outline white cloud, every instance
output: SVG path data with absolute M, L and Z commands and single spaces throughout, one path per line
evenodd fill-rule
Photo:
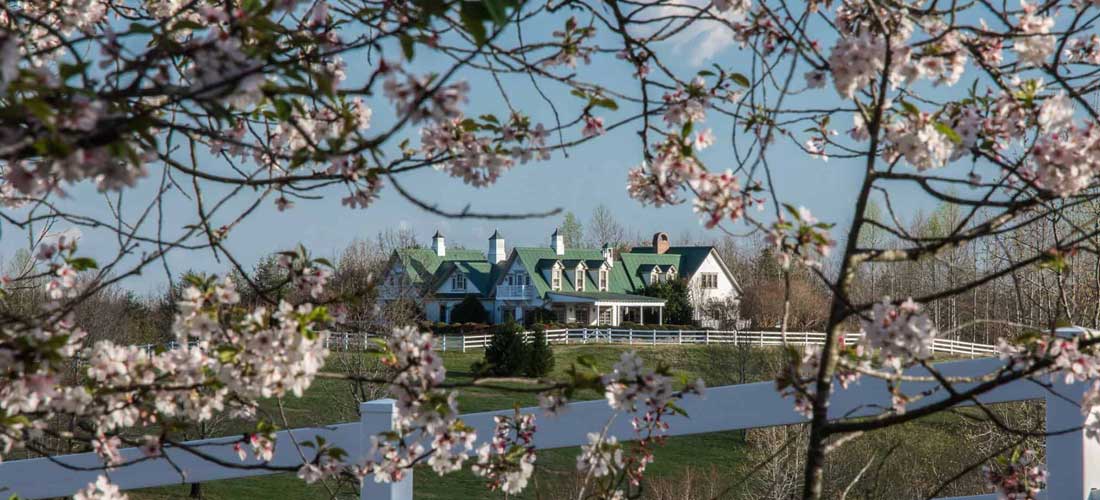
M 717 21 L 703 20 L 701 21 L 690 21 L 689 25 L 668 39 L 677 54 L 685 54 L 692 65 L 700 65 L 724 50 L 735 44 L 734 34 L 727 25 Z M 699 9 L 708 6 L 711 2 L 707 0 L 677 0 L 670 2 L 654 2 L 658 4 L 649 18 L 653 19 L 673 15 L 689 16 L 696 15 Z M 709 12 L 730 22 L 736 22 L 744 19 L 744 15 L 735 9 L 722 13 L 711 7 Z M 649 35 L 657 28 L 650 28 Z M 660 22 L 654 25 L 661 26 Z

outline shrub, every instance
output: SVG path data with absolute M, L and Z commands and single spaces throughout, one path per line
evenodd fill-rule
M 666 300 L 664 315 L 664 320 L 669 323 L 680 324 L 693 324 L 693 308 L 690 297 L 690 292 L 687 281 L 683 279 L 677 279 L 651 284 L 641 291 L 642 295 Z M 657 318 L 653 315 L 646 323 L 655 323 Z
M 450 315 L 450 319 L 451 323 L 487 323 L 489 318 L 488 313 L 477 296 L 472 294 L 467 296 L 459 304 L 455 306 Z
M 475 370 L 483 375 L 500 376 L 513 376 L 524 372 L 524 367 L 528 361 L 528 350 L 522 339 L 522 328 L 514 322 L 509 322 L 498 326 L 485 350 L 485 358 Z
M 547 342 L 545 331 L 540 327 L 536 327 L 535 334 L 531 343 L 526 346 L 528 360 L 525 367 L 524 374 L 529 377 L 543 377 L 549 374 L 552 370 L 555 362 L 552 349 Z
M 527 311 L 524 317 L 525 323 L 527 326 L 531 326 L 539 324 L 544 324 L 555 323 L 557 320 L 556 314 L 552 310 L 545 308 L 540 308 Z

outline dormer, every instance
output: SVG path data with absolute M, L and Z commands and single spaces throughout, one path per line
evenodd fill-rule
M 665 281 L 674 281 L 677 277 L 677 270 L 675 266 L 670 265 L 665 272 Z
M 660 283 L 662 280 L 662 274 L 659 266 L 653 266 L 649 274 L 648 283 L 652 285 L 653 284 Z
M 554 291 L 562 291 L 562 285 L 564 266 L 560 261 L 555 261 L 550 270 L 550 288 Z
M 609 288 L 611 265 L 606 262 L 598 268 L 597 285 L 598 291 L 608 291 Z
M 575 290 L 579 292 L 585 292 L 586 273 L 588 268 L 584 261 L 579 261 L 573 271 L 574 271 L 573 281 Z

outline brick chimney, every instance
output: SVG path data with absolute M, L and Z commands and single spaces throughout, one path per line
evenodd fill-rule
M 670 249 L 670 243 L 668 234 L 664 232 L 658 232 L 654 234 L 652 245 L 656 254 L 664 254 Z

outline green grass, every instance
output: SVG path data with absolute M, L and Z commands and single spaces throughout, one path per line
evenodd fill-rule
M 648 468 L 648 478 L 674 477 L 689 469 L 714 468 L 727 476 L 740 467 L 745 458 L 743 434 L 737 431 L 670 438 L 657 452 L 657 460 Z M 769 378 L 768 372 L 757 368 L 740 376 L 733 368 L 731 358 L 732 350 L 703 346 L 636 346 L 635 350 L 650 364 L 664 363 L 690 379 L 701 377 L 711 386 Z M 354 421 L 354 405 L 342 381 L 320 379 L 300 398 L 286 398 L 280 410 L 274 403 L 265 404 L 266 410 L 274 415 L 285 415 L 292 427 Z M 323 487 L 306 485 L 292 475 L 281 474 L 262 477 L 209 482 L 203 484 L 203 497 L 213 499 L 290 498 L 314 499 L 329 498 L 329 492 Z M 439 477 L 427 467 L 419 467 L 415 473 L 415 497 L 422 499 L 504 498 L 485 490 L 482 479 L 467 471 Z M 555 498 L 561 496 L 559 488 L 573 482 L 577 448 L 539 451 L 534 484 L 520 498 Z M 459 405 L 462 412 L 467 413 L 537 405 L 534 394 L 513 393 L 481 387 L 473 387 L 460 391 Z M 555 346 L 555 367 L 552 377 L 565 377 L 565 372 L 580 356 L 588 356 L 602 370 L 609 370 L 627 348 L 616 346 L 591 345 L 587 346 Z M 466 353 L 448 352 L 443 354 L 450 382 L 467 382 L 472 380 L 472 365 L 483 357 L 481 350 Z M 186 498 L 189 492 L 188 485 L 137 490 L 129 495 L 136 500 Z M 247 430 L 246 423 L 226 424 L 218 435 L 228 435 Z M 600 394 L 590 391 L 576 395 L 577 400 L 601 398 Z M 750 356 L 752 361 L 759 361 L 763 351 Z M 336 354 L 340 356 L 356 356 L 352 354 Z

